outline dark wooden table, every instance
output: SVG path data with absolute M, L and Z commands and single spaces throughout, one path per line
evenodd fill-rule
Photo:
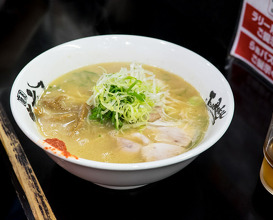
M 273 198 L 262 186 L 259 179 L 259 171 L 263 157 L 262 148 L 273 111 L 273 86 L 264 83 L 249 69 L 243 67 L 239 61 L 231 59 L 227 61 L 229 49 L 233 37 L 240 8 L 240 0 L 220 1 L 215 0 L 205 1 L 200 0 L 192 1 L 155 1 L 105 0 L 97 1 L 77 0 L 56 0 L 52 1 L 40 0 L 6 0 L 0 7 L 0 78 L 1 94 L 0 99 L 50 204 L 57 219 L 83 219 L 102 218 L 137 219 L 162 217 L 188 219 L 241 219 L 245 220 L 260 219 L 272 219 Z M 83 37 L 111 33 L 133 34 L 154 37 L 173 42 L 197 52 L 215 65 L 229 81 L 235 97 L 235 111 L 233 121 L 224 136 L 211 148 L 198 157 L 195 161 L 181 171 L 167 179 L 134 190 L 118 191 L 102 188 L 72 175 L 58 166 L 40 149 L 30 142 L 17 126 L 11 114 L 9 104 L 9 94 L 12 83 L 19 71 L 33 58 L 47 49 L 64 42 Z M 34 219 L 30 209 L 12 169 L 4 149 L 0 145 L 1 205 L 0 219 Z

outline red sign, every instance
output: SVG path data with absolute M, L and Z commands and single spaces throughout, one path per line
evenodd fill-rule
M 261 41 L 270 46 L 273 47 L 273 24 L 272 20 L 267 17 L 262 13 L 250 5 L 246 4 L 245 14 L 242 26 L 252 33 L 255 37 L 259 38 Z
M 254 6 L 248 3 L 248 0 L 245 0 L 244 3 L 243 11 L 241 16 L 241 20 L 236 37 L 236 39 L 232 49 L 231 54 L 247 63 L 249 65 L 265 78 L 273 84 L 273 18 L 268 12 L 268 10 L 259 10 Z M 260 0 L 259 4 L 260 3 L 265 3 L 265 0 Z
M 241 46 L 237 47 L 235 53 L 239 54 L 240 55 L 250 63 L 265 74 L 268 77 L 272 80 L 273 80 L 273 54 L 266 49 L 260 44 L 258 43 L 247 35 L 241 31 L 238 44 L 239 45 Z

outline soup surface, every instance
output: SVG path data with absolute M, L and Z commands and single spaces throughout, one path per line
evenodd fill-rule
M 120 71 L 123 66 L 130 70 L 130 63 L 112 62 L 114 63 L 103 63 L 84 67 L 70 72 L 58 78 L 48 85 L 36 104 L 34 111 L 38 128 L 45 139 L 52 138 L 57 138 L 65 143 L 67 150 L 73 155 L 78 157 L 97 161 L 117 163 L 134 163 L 158 160 L 178 155 L 196 146 L 202 139 L 207 129 L 209 122 L 209 117 L 205 103 L 196 89 L 177 75 L 168 72 L 162 69 L 146 65 L 140 65 L 144 70 L 154 74 L 160 86 L 163 104 L 159 105 L 155 104 L 145 123 L 137 123 L 137 127 L 132 123 L 127 123 L 122 128 L 116 127 L 110 121 L 106 123 L 91 117 L 94 106 L 87 104 L 94 91 L 94 87 L 103 74 L 108 73 L 115 73 Z M 140 99 L 139 94 L 135 97 Z M 127 91 L 131 89 L 127 87 Z

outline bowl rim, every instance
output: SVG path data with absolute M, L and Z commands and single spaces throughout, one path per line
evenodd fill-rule
M 21 130 L 33 143 L 37 145 L 45 151 L 58 158 L 75 164 L 87 167 L 103 170 L 129 171 L 140 170 L 152 169 L 161 167 L 170 166 L 191 159 L 193 159 L 203 152 L 214 145 L 224 134 L 228 128 L 232 120 L 234 112 L 235 107 L 233 93 L 230 86 L 228 82 L 221 72 L 211 63 L 206 59 L 198 54 L 180 45 L 167 41 L 151 37 L 141 36 L 137 35 L 117 34 L 108 34 L 104 35 L 100 35 L 81 38 L 66 42 L 59 45 L 53 47 L 45 51 L 31 60 L 19 73 L 14 81 L 11 89 L 10 100 L 10 105 L 12 114 L 17 124 Z M 50 150 L 46 150 L 41 143 L 42 140 L 36 136 L 24 130 L 20 121 L 16 114 L 15 106 L 16 88 L 23 73 L 25 69 L 31 65 L 37 59 L 55 50 L 68 45 L 71 44 L 75 45 L 81 41 L 86 40 L 98 39 L 101 38 L 101 39 L 108 38 L 117 38 L 125 40 L 129 38 L 132 39 L 137 39 L 157 41 L 171 46 L 181 48 L 191 53 L 211 67 L 214 71 L 218 72 L 219 77 L 222 82 L 225 86 L 226 92 L 228 94 L 227 99 L 229 102 L 229 108 L 230 112 L 224 117 L 226 118 L 222 127 L 218 130 L 217 135 L 212 136 L 209 141 L 205 143 L 201 143 L 196 146 L 188 151 L 176 156 L 156 161 L 135 163 L 114 163 L 95 161 L 82 158 L 76 159 L 72 157 L 67 158 L 61 155 L 54 153 Z

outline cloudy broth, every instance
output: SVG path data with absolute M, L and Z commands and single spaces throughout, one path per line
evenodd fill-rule
M 129 68 L 130 63 L 114 62 L 112 63 L 104 63 L 88 66 L 75 70 L 63 75 L 50 83 L 36 104 L 34 112 L 35 112 L 37 126 L 39 130 L 44 138 L 57 138 L 65 143 L 67 149 L 71 154 L 81 158 L 98 161 L 117 163 L 136 163 L 171 157 L 187 151 L 196 146 L 203 138 L 208 126 L 209 118 L 206 105 L 198 92 L 195 88 L 180 77 L 157 67 L 142 65 L 143 68 L 150 71 L 165 85 L 164 90 L 168 91 L 169 96 L 164 111 L 164 115 L 141 127 L 118 130 L 113 127 L 111 123 L 103 124 L 98 121 L 89 119 L 90 111 L 91 107 L 86 104 L 86 102 L 92 94 L 92 89 L 100 77 L 105 72 L 110 73 L 114 73 L 118 71 L 123 67 Z M 152 149 L 160 150 L 155 155 L 150 155 Z M 172 137 L 174 132 L 178 132 L 176 136 Z M 164 143 L 160 145 L 154 145 L 154 143 Z M 170 146 L 171 151 L 165 149 Z M 144 149 L 145 145 L 150 147 Z M 167 139 L 170 134 L 170 140 Z M 183 137 L 187 139 L 183 141 Z

